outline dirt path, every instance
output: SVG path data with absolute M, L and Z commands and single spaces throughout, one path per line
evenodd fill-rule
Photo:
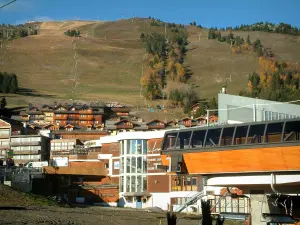
M 34 225 L 47 224 L 68 225 L 72 224 L 77 225 L 95 225 L 93 224 L 118 225 L 166 225 L 165 213 L 161 212 L 148 212 L 144 210 L 129 209 L 111 208 L 92 206 L 93 207 L 79 208 L 65 208 L 55 207 L 35 208 L 31 208 L 16 210 L 0 210 L 0 224 L 12 225 L 27 224 Z M 200 222 L 193 217 L 185 217 L 182 215 L 179 219 L 179 225 L 195 225 Z

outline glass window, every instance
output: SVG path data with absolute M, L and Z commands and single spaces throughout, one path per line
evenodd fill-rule
M 130 176 L 126 176 L 126 188 L 125 192 L 130 192 L 131 191 L 130 188 L 131 184 L 130 186 Z
M 125 154 L 124 153 L 124 142 L 122 140 L 120 143 L 121 155 Z
M 177 137 L 176 149 L 185 149 L 189 148 L 189 143 L 192 132 L 190 131 L 187 131 L 183 132 L 179 132 L 178 139 Z
M 137 173 L 142 173 L 142 157 L 137 157 Z
M 266 124 L 263 124 L 259 125 L 251 125 L 250 128 L 248 136 L 247 144 L 259 143 L 263 143 L 264 141 L 264 132 Z
M 145 176 L 143 176 L 143 190 L 141 191 L 146 192 L 147 190 L 147 177 Z
M 176 132 L 172 133 L 166 134 L 165 139 L 164 137 L 163 150 L 169 150 L 173 148 L 175 148 L 175 146 L 176 138 L 178 133 Z
M 131 192 L 136 192 L 136 176 L 131 176 Z
M 143 154 L 147 154 L 147 140 L 143 140 Z
M 120 173 L 124 173 L 124 157 L 120 157 L 120 162 L 121 166 L 120 169 Z
M 131 173 L 136 173 L 136 157 L 132 157 L 131 160 Z
M 136 154 L 136 140 L 131 140 L 131 154 Z
M 272 112 L 272 120 L 277 120 L 278 118 L 278 113 L 276 112 Z
M 125 140 L 126 143 L 127 141 L 127 147 L 126 145 L 127 149 L 126 151 L 128 155 L 129 153 L 130 155 L 130 140 Z
M 205 145 L 205 147 L 213 147 L 218 146 L 219 141 L 221 133 L 221 128 L 217 128 L 219 129 L 208 129 Z
M 143 191 L 142 188 L 142 176 L 137 176 L 137 187 L 136 191 L 138 192 L 142 192 Z
M 142 140 L 137 140 L 137 154 L 142 154 Z
M 192 178 L 192 185 L 197 185 L 197 178 Z
M 286 122 L 284 134 L 284 141 L 295 141 L 299 140 L 300 125 L 300 121 L 293 121 L 289 122 Z
M 284 123 L 271 123 L 267 125 L 266 138 L 265 142 L 272 143 L 281 142 L 281 138 L 283 126 Z
M 127 157 L 126 162 L 127 168 L 126 173 L 130 173 L 130 168 L 131 166 L 130 159 L 131 158 Z
M 120 192 L 124 192 L 124 176 L 120 176 Z
M 268 121 L 269 119 L 269 111 L 265 111 L 265 121 Z
M 228 146 L 232 145 L 233 135 L 235 127 L 226 127 L 228 128 L 224 128 L 223 130 L 221 142 L 220 146 Z
M 237 126 L 235 136 L 234 146 L 235 145 L 245 144 L 246 143 L 246 139 L 248 128 L 248 126 Z
M 143 169 L 142 173 L 146 173 L 147 171 L 147 158 L 145 157 L 143 157 Z
M 196 130 L 198 131 L 194 131 L 192 135 L 191 146 L 191 148 L 202 148 L 203 146 L 205 136 L 206 132 L 206 130 Z

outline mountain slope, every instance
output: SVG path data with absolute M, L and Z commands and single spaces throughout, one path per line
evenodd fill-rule
M 142 72 L 142 64 L 145 51 L 139 40 L 141 32 L 164 32 L 164 27 L 151 27 L 148 19 L 129 19 L 110 22 L 86 21 L 46 22 L 41 24 L 40 34 L 5 42 L 0 54 L 4 59 L 0 69 L 4 71 L 17 73 L 21 87 L 31 89 L 41 96 L 52 96 L 56 98 L 73 99 L 112 100 L 135 104 L 140 104 L 144 102 L 140 95 L 140 87 L 139 83 Z M 199 92 L 202 97 L 209 97 L 217 93 L 231 75 L 231 83 L 228 79 L 228 92 L 235 94 L 247 86 L 247 78 L 248 74 L 258 69 L 258 61 L 255 55 L 235 55 L 230 52 L 230 45 L 207 39 L 207 30 L 194 27 L 187 27 L 190 35 L 186 63 L 194 73 L 190 81 L 200 86 Z M 300 61 L 300 38 L 278 34 L 259 32 L 233 32 L 246 37 L 249 33 L 252 41 L 259 37 L 266 47 L 271 47 L 277 58 L 295 61 Z M 64 31 L 69 29 L 79 29 L 82 37 L 76 39 L 64 35 Z M 76 53 L 77 69 L 75 77 L 74 62 L 74 43 L 76 43 Z M 77 81 L 75 94 L 72 94 L 73 87 Z

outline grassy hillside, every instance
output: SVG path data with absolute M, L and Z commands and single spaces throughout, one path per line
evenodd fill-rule
M 41 24 L 40 34 L 5 42 L 0 54 L 3 59 L 0 70 L 17 73 L 21 87 L 31 89 L 21 95 L 11 97 L 11 103 L 17 105 L 33 100 L 33 96 L 69 99 L 113 100 L 131 104 L 144 104 L 144 100 L 140 96 L 140 87 L 139 83 L 142 71 L 142 64 L 145 51 L 140 42 L 140 32 L 164 32 L 164 27 L 151 27 L 148 20 L 129 19 L 110 22 L 88 21 L 46 22 Z M 247 75 L 258 68 L 258 61 L 255 55 L 235 55 L 230 52 L 230 45 L 207 39 L 207 30 L 189 26 L 188 30 L 190 35 L 186 62 L 194 73 L 190 81 L 200 86 L 199 91 L 201 98 L 217 94 L 227 78 L 231 76 L 232 80 L 228 84 L 228 92 L 235 94 L 247 86 Z M 250 34 L 251 40 L 259 38 L 266 47 L 271 47 L 277 58 L 287 60 L 300 61 L 300 38 L 278 34 L 259 32 L 240 32 L 233 33 L 245 36 Z M 79 39 L 65 36 L 63 32 L 69 29 L 78 29 L 82 35 Z M 74 54 L 73 45 L 76 41 L 77 76 L 74 81 Z M 75 91 L 75 96 L 71 93 L 76 81 L 78 82 Z

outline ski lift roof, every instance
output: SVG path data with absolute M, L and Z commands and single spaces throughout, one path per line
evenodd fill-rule
M 111 143 L 118 142 L 122 140 L 146 140 L 159 138 L 163 138 L 165 133 L 168 130 L 159 130 L 161 131 L 156 131 L 138 132 L 123 132 L 116 134 L 118 135 L 110 136 L 105 136 L 100 138 L 100 142 L 101 144 L 106 143 Z

